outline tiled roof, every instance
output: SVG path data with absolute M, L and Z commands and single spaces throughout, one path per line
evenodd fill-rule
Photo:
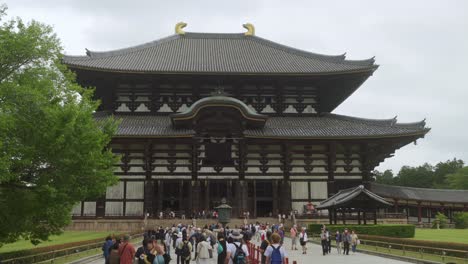
M 64 56 L 63 62 L 71 67 L 108 71 L 152 73 L 198 73 L 259 74 L 313 74 L 363 72 L 372 72 L 378 67 L 374 62 L 373 58 L 366 60 L 345 60 L 345 55 L 332 56 L 322 55 L 292 48 L 255 36 L 246 36 L 242 33 L 236 34 L 206 33 L 192 33 L 188 32 L 184 35 L 174 35 L 148 43 L 128 48 L 105 52 L 87 51 L 87 56 Z
M 262 129 L 248 129 L 244 131 L 244 136 L 249 137 L 306 138 L 359 138 L 376 137 L 423 136 L 430 130 L 425 125 L 424 121 L 418 123 L 406 124 L 397 124 L 395 119 L 383 120 L 378 120 L 364 119 L 333 114 L 324 114 L 304 117 L 296 117 L 292 116 L 282 117 L 269 117 L 265 125 Z M 172 126 L 170 116 L 141 115 L 131 114 L 114 114 L 116 118 L 121 120 L 116 136 L 120 137 L 145 136 L 165 137 L 166 136 L 178 136 L 185 135 L 190 136 L 196 133 L 191 129 L 176 129 Z M 98 120 L 110 115 L 108 112 L 98 112 L 95 117 Z
M 386 185 L 382 184 L 372 183 L 371 186 L 371 190 L 375 193 L 383 197 L 389 198 L 393 198 L 403 200 L 413 200 L 418 201 L 456 203 L 468 203 L 468 190 L 460 190 L 438 189 L 419 188 L 398 186 Z
M 393 205 L 384 200 L 385 199 L 368 190 L 362 185 L 348 189 L 340 190 L 339 192 L 325 200 L 320 203 L 316 208 L 319 209 L 335 208 L 346 207 L 351 203 L 352 203 L 354 199 L 360 195 L 365 195 L 368 199 L 372 200 L 381 207 L 385 206 L 389 206 Z M 359 202 L 362 203 L 361 199 Z

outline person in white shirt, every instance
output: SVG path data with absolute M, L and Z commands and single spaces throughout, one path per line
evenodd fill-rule
M 165 240 L 166 248 L 167 253 L 170 254 L 170 247 L 172 240 L 172 233 L 170 229 L 168 228 L 166 228 Z
M 265 264 L 266 263 L 271 263 L 271 261 L 277 256 L 274 256 L 274 251 L 278 249 L 281 256 L 281 259 L 282 263 L 286 263 L 285 257 L 286 259 L 287 255 L 286 252 L 283 246 L 282 248 L 280 244 L 281 239 L 280 235 L 277 233 L 273 233 L 271 236 L 272 244 L 267 247 L 264 254 L 266 258 Z
M 307 249 L 306 245 L 308 240 L 308 237 L 306 232 L 306 228 L 304 227 L 302 227 L 302 230 L 299 236 L 300 243 L 302 247 L 302 252 L 303 250 L 302 254 L 306 254 Z
M 246 244 L 242 243 L 242 238 L 243 236 L 239 231 L 235 230 L 230 234 L 230 237 L 234 240 L 233 243 L 228 243 L 226 252 L 227 252 L 225 263 L 226 264 L 234 264 L 233 259 L 237 256 L 235 256 L 237 249 L 237 248 L 241 248 L 245 257 L 245 262 L 246 264 L 250 263 L 248 258 L 249 254 L 248 248 Z

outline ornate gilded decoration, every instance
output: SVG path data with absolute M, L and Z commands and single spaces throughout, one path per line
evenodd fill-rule
M 175 25 L 175 33 L 180 35 L 184 35 L 185 33 L 185 31 L 183 31 L 183 27 L 184 29 L 187 25 L 188 24 L 184 22 L 180 22 Z
M 254 25 L 250 23 L 245 23 L 247 24 L 243 24 L 243 27 L 248 30 L 248 31 L 243 34 L 247 36 L 251 36 L 255 35 L 255 29 Z

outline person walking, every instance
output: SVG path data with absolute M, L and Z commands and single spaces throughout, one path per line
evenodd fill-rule
M 123 238 L 123 240 L 119 247 L 118 251 L 120 258 L 120 264 L 133 264 L 133 260 L 136 252 L 134 246 L 130 243 L 130 239 L 129 235 L 125 235 Z
M 328 240 L 326 232 L 326 229 L 322 229 L 321 232 L 320 236 L 321 242 L 322 252 L 324 256 L 327 254 L 328 254 Z
M 302 230 L 299 236 L 300 243 L 302 247 L 302 254 L 307 254 L 307 249 L 306 245 L 308 240 L 308 237 L 306 232 L 306 228 L 304 227 L 302 227 Z
M 234 239 L 233 240 L 233 242 L 228 244 L 227 247 L 227 253 L 226 257 L 225 264 L 248 264 L 249 262 L 249 258 L 248 260 L 249 253 L 247 245 L 243 244 L 242 241 L 243 236 L 241 235 L 239 231 L 235 230 L 231 233 L 230 238 Z
M 341 254 L 342 240 L 342 236 L 338 229 L 335 235 L 336 246 L 338 254 Z
M 277 264 L 281 264 L 286 263 L 285 257 L 286 258 L 287 256 L 283 246 L 281 246 L 281 238 L 279 234 L 275 233 L 271 235 L 272 245 L 268 246 L 264 254 L 266 257 L 266 263 Z
M 213 249 L 209 242 L 206 241 L 206 237 L 204 236 L 202 236 L 200 240 L 200 242 L 197 247 L 197 258 L 196 260 L 197 264 L 208 264 L 210 263 L 213 256 Z
M 327 244 L 328 254 L 332 253 L 331 252 L 331 247 L 332 235 L 331 235 L 329 230 L 326 228 L 325 230 L 327 238 Z
M 112 246 L 110 250 L 110 252 L 108 258 L 108 263 L 111 264 L 120 264 L 119 248 L 120 244 L 120 240 L 116 240 L 114 244 Z
M 187 238 L 181 238 L 183 239 L 181 243 L 179 243 L 179 249 L 181 264 L 190 264 L 192 247 L 191 243 L 189 242 Z
M 290 229 L 291 243 L 291 250 L 297 250 L 297 235 L 298 237 L 297 225 L 292 225 L 294 226 Z
M 218 255 L 217 264 L 224 264 L 225 262 L 226 257 L 227 245 L 224 234 L 221 232 L 219 232 L 217 237 L 218 243 Z
M 266 264 L 266 255 L 265 257 L 264 253 L 269 245 L 271 244 L 271 238 L 272 232 L 270 231 L 266 231 L 265 234 L 265 238 L 262 242 L 260 246 L 261 260 L 261 264 Z
M 349 229 L 345 229 L 342 235 L 343 249 L 343 254 L 349 255 L 349 248 L 351 240 L 351 236 L 348 230 Z
M 107 236 L 104 243 L 102 247 L 103 254 L 105 261 L 106 264 L 108 264 L 108 257 L 110 253 L 111 248 L 114 243 L 111 236 Z
M 353 254 L 356 253 L 356 249 L 358 244 L 359 244 L 359 240 L 357 235 L 354 230 L 352 230 L 351 235 L 351 242 L 352 250 Z

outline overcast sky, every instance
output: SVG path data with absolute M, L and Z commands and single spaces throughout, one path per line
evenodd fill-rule
M 53 26 L 64 47 L 66 55 L 84 55 L 85 48 L 96 51 L 110 50 L 143 43 L 174 34 L 174 24 L 180 21 L 187 22 L 186 32 L 243 32 L 242 23 L 250 22 L 255 25 L 257 35 L 270 40 L 308 51 L 332 55 L 346 52 L 349 59 L 364 59 L 374 56 L 380 67 L 375 74 L 333 112 L 341 114 L 370 118 L 391 118 L 397 115 L 399 122 L 414 122 L 426 118 L 427 124 L 432 129 L 426 137 L 397 151 L 395 157 L 387 159 L 379 166 L 378 170 L 391 169 L 397 172 L 402 165 L 416 166 L 426 162 L 434 164 L 455 157 L 468 161 L 468 117 L 467 113 L 468 89 L 467 85 L 468 69 L 468 1 L 426 1 L 374 1 L 278 1 L 266 0 L 262 1 L 216 0 L 211 1 L 105 0 L 7 0 L 8 16 L 18 16 L 26 20 L 34 19 Z

